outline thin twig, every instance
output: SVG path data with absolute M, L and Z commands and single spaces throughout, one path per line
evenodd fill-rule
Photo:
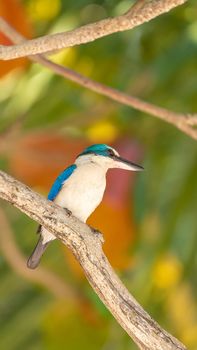
M 113 18 L 109 18 L 83 26 L 71 31 L 44 36 L 36 39 L 25 41 L 19 45 L 7 46 L 0 45 L 0 59 L 6 60 L 33 55 L 44 53 L 90 42 L 102 37 L 115 33 L 128 30 L 147 22 L 161 14 L 165 13 L 178 6 L 186 2 L 188 0 L 152 0 L 143 2 L 140 7 L 132 11 L 132 7 L 123 15 Z
M 0 170 L 0 197 L 14 205 L 30 217 L 38 222 L 45 227 L 66 245 L 71 250 L 82 267 L 89 282 L 102 301 L 111 312 L 122 327 L 130 336 L 139 347 L 140 349 L 153 350 L 186 350 L 185 346 L 159 326 L 143 309 L 125 287 L 113 270 L 102 250 L 102 243 L 103 239 L 101 234 L 95 234 L 92 229 L 63 209 L 34 192 L 29 188 Z
M 165 109 L 144 101 L 138 98 L 124 93 L 100 83 L 84 76 L 70 69 L 57 64 L 49 60 L 40 54 L 35 56 L 28 57 L 33 61 L 39 63 L 52 70 L 57 74 L 78 84 L 84 87 L 96 92 L 113 100 L 117 102 L 131 107 L 154 116 L 171 124 L 172 124 L 180 130 L 192 138 L 197 140 L 197 131 L 191 127 L 197 125 L 197 118 L 196 114 L 192 115 L 192 114 L 175 113 L 175 112 Z M 0 29 L 8 38 L 14 42 L 19 43 L 24 40 L 24 37 L 20 34 L 6 22 L 3 18 L 0 18 Z

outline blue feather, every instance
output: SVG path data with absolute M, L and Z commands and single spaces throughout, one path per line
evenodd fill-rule
M 52 201 L 53 201 L 60 191 L 65 181 L 69 178 L 76 168 L 77 166 L 74 164 L 67 168 L 61 173 L 60 174 L 56 179 L 52 186 L 48 195 L 48 199 Z
M 96 144 L 92 145 L 85 149 L 80 155 L 80 156 L 83 155 L 92 153 L 104 156 L 108 156 L 108 151 L 113 148 L 111 148 L 111 147 L 105 144 Z

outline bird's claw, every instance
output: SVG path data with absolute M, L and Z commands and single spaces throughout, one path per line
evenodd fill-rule
M 64 208 L 64 210 L 65 210 L 68 217 L 72 216 L 72 212 L 67 208 Z
M 97 229 L 96 229 L 92 227 L 90 227 L 93 234 L 100 239 L 101 242 L 104 242 L 103 234 Z

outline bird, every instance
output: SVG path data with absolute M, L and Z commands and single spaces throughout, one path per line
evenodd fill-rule
M 101 202 L 103 197 L 106 186 L 106 174 L 109 169 L 116 168 L 132 171 L 139 171 L 143 170 L 143 167 L 121 157 L 115 149 L 105 144 L 94 144 L 84 149 L 76 158 L 74 163 L 61 172 L 54 182 L 47 197 L 49 201 L 52 201 L 61 207 L 65 208 L 71 212 L 71 214 L 83 222 L 85 222 L 92 213 Z M 39 239 L 37 244 L 27 262 L 27 267 L 34 270 L 39 264 L 42 256 L 51 241 L 53 241 L 56 237 L 43 226 L 39 225 L 37 232 L 39 235 Z

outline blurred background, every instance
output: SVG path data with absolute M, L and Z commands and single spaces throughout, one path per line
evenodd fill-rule
M 60 77 L 38 64 L 31 64 L 26 58 L 0 63 L 0 165 L 2 169 L 42 194 L 46 196 L 57 174 L 72 162 L 85 146 L 95 143 L 106 143 L 112 145 L 124 156 L 144 166 L 145 172 L 133 174 L 116 170 L 109 172 L 107 190 L 102 204 L 90 218 L 89 224 L 102 231 L 105 237 L 104 250 L 112 265 L 130 291 L 150 314 L 166 329 L 193 350 L 197 349 L 196 262 L 197 230 L 197 148 L 195 142 L 172 126 L 142 113 L 111 101 Z M 0 348 L 8 350 L 44 350 L 69 349 L 136 350 L 136 346 L 116 322 L 97 297 L 87 282 L 80 268 L 66 248 L 56 240 L 46 251 L 39 269 L 30 272 L 26 267 L 26 260 L 35 245 L 37 224 L 13 207 L 1 201 L 0 218 Z M 133 30 L 106 37 L 92 43 L 64 50 L 50 57 L 56 62 L 69 67 L 93 79 L 166 108 L 179 112 L 197 112 L 197 3 L 192 1 Z M 71 29 L 106 17 L 121 14 L 129 8 L 131 1 L 103 0 L 23 0 L 0 0 L 0 14 L 24 35 L 29 38 Z M 0 32 L 0 43 L 10 45 L 9 40 Z

